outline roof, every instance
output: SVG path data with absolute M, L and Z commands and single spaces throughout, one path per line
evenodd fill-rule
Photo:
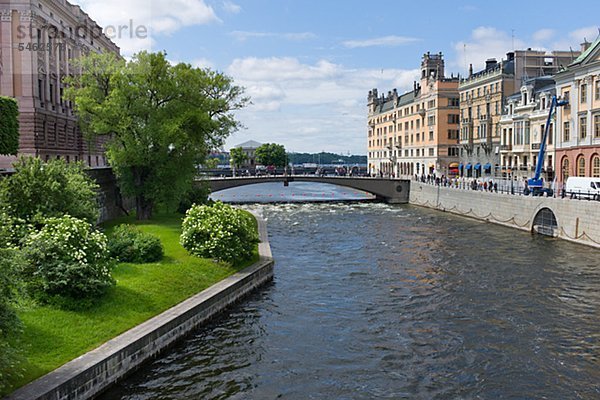
M 256 141 L 250 140 L 245 142 L 244 142 L 233 147 L 237 148 L 241 147 L 242 148 L 257 148 L 261 146 L 263 144 Z
M 587 58 L 589 54 L 593 52 L 595 49 L 600 43 L 600 36 L 588 47 L 589 48 L 585 51 L 570 64 L 568 65 L 570 66 L 578 64 L 582 62 Z

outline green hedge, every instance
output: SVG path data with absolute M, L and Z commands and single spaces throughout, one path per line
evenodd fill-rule
M 17 101 L 13 98 L 0 96 L 0 155 L 17 155 L 19 144 L 19 127 L 18 116 L 19 114 Z

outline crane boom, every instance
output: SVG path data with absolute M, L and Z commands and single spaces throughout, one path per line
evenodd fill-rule
M 541 176 L 546 150 L 546 145 L 551 123 L 553 113 L 557 107 L 568 105 L 568 100 L 558 100 L 555 94 L 552 99 L 544 132 L 540 145 L 534 177 L 528 180 L 528 187 L 533 191 L 533 195 L 541 194 L 543 191 L 544 182 Z

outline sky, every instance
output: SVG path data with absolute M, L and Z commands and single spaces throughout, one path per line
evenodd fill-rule
M 425 52 L 444 53 L 446 74 L 464 74 L 472 63 L 475 71 L 482 69 L 487 58 L 503 59 L 512 49 L 577 50 L 584 38 L 591 42 L 598 37 L 600 22 L 597 17 L 600 6 L 597 1 L 520 1 L 506 0 L 499 2 L 423 1 L 380 0 L 376 2 L 348 0 L 70 0 L 82 7 L 120 47 L 122 55 L 130 57 L 139 50 L 165 51 L 169 60 L 217 70 L 231 76 L 236 84 L 244 87 L 253 104 L 235 114 L 245 127 L 226 140 L 225 151 L 247 140 L 282 144 L 291 152 L 331 152 L 339 154 L 367 154 L 367 93 L 373 88 L 386 92 L 395 88 L 401 93 L 411 89 L 419 74 L 421 57 Z

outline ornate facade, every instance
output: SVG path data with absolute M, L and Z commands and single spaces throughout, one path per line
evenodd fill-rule
M 101 139 L 90 142 L 82 137 L 71 103 L 63 100 L 63 78 L 77 73 L 70 61 L 91 51 L 119 53 L 119 48 L 103 33 L 101 28 L 77 5 L 73 5 L 64 0 L 41 0 L 34 2 L 27 0 L 0 0 L 0 95 L 13 97 L 18 101 L 20 114 L 20 154 L 36 156 L 44 159 L 63 158 L 69 161 L 82 161 L 91 167 L 106 166 Z M 0 156 L 0 167 L 10 167 L 15 157 Z
M 412 90 L 400 95 L 395 88 L 386 95 L 379 96 L 377 89 L 370 90 L 368 97 L 368 171 L 371 175 L 386 176 L 407 176 L 435 174 L 439 176 L 456 174 L 458 170 L 458 137 L 459 115 L 458 77 L 446 78 L 444 74 L 444 62 L 442 54 L 425 53 L 421 63 L 421 77 L 419 83 L 415 82 Z
M 593 44 L 585 43 L 582 46 L 583 53 L 564 70 L 555 75 L 557 95 L 569 100 L 569 105 L 558 110 L 556 119 L 557 129 L 556 147 L 557 177 L 559 183 L 564 183 L 569 176 L 577 176 L 600 177 L 600 37 Z

